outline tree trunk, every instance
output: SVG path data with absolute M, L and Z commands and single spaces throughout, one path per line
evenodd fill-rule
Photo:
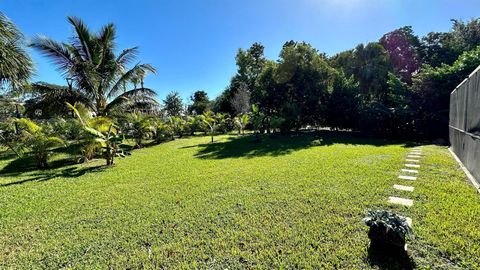
M 37 155 L 36 159 L 37 163 L 37 165 L 36 163 L 38 169 L 44 169 L 48 167 L 47 161 L 47 157 L 45 155 L 39 154 L 41 155 Z

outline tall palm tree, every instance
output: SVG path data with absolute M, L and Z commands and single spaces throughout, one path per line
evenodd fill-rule
M 4 85 L 11 90 L 17 89 L 25 84 L 33 72 L 33 63 L 30 57 L 24 48 L 24 36 L 18 29 L 4 14 L 0 12 L 0 87 L 4 89 Z
M 135 59 L 138 53 L 138 47 L 126 48 L 117 55 L 115 53 L 115 36 L 116 30 L 113 24 L 104 25 L 97 33 L 92 32 L 78 17 L 68 17 L 68 21 L 74 27 L 74 34 L 69 43 L 58 42 L 44 36 L 38 36 L 34 38 L 31 46 L 51 59 L 63 76 L 73 79 L 76 88 L 91 101 L 91 110 L 98 115 L 106 115 L 116 108 L 134 107 L 139 103 L 157 104 L 154 91 L 143 86 L 143 77 L 149 72 L 155 73 L 156 69 L 152 65 L 136 63 L 132 68 L 128 67 Z M 137 88 L 135 84 L 133 89 L 127 90 L 127 86 L 132 86 L 132 82 L 141 81 L 141 87 Z

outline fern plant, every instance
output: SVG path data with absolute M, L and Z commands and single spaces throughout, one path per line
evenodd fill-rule
M 370 229 L 368 235 L 372 242 L 373 243 L 387 244 L 399 247 L 404 247 L 405 245 L 406 237 L 413 240 L 413 235 L 412 230 L 405 217 L 383 210 L 377 210 L 373 211 L 369 211 L 367 216 L 363 220 L 368 227 L 369 225 Z

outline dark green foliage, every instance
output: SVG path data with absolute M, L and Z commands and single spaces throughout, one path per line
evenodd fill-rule
M 453 89 L 471 73 L 480 63 L 480 46 L 473 50 L 468 52 L 464 52 L 452 65 L 445 65 L 435 68 L 428 66 L 424 66 L 421 71 L 413 77 L 413 83 L 412 87 L 413 95 L 413 103 L 417 111 L 415 118 L 415 122 L 416 130 L 423 136 L 430 137 L 435 136 L 447 138 L 448 134 L 448 115 L 450 94 Z
M 360 106 L 360 100 L 358 94 L 358 84 L 353 77 L 345 78 L 343 72 L 336 75 L 331 92 L 328 98 L 327 107 L 325 113 L 325 124 L 334 129 L 355 129 L 358 117 Z
M 188 108 L 189 113 L 192 114 L 202 114 L 208 109 L 210 105 L 210 101 L 206 92 L 204 91 L 196 91 L 190 98 L 192 103 Z
M 89 98 L 87 98 L 87 94 L 81 90 L 76 88 L 51 84 L 43 82 L 33 83 L 29 88 L 30 98 L 25 103 L 25 115 L 31 118 L 41 118 L 45 119 L 64 116 L 72 116 L 72 112 L 66 104 L 67 102 L 73 104 L 76 102 L 81 102 L 89 107 L 93 109 L 93 106 Z
M 179 93 L 174 91 L 169 93 L 163 101 L 163 109 L 168 116 L 172 116 L 176 117 L 180 116 L 183 112 L 184 107 L 182 99 Z
M 239 68 L 230 85 L 216 100 L 214 110 L 233 114 L 240 112 L 229 103 L 240 89 L 248 89 L 250 96 L 250 103 L 256 106 L 262 118 L 255 117 L 255 123 L 260 124 L 255 129 L 260 133 L 280 130 L 284 132 L 309 127 L 318 127 L 327 126 L 334 129 L 358 130 L 370 135 L 377 136 L 432 139 L 447 136 L 449 93 L 471 72 L 480 64 L 476 47 L 480 41 L 480 19 L 474 19 L 466 23 L 454 20 L 451 32 L 442 33 L 430 33 L 421 39 L 415 35 L 411 26 L 402 27 L 386 34 L 377 42 L 359 45 L 354 49 L 342 52 L 328 59 L 307 43 L 290 41 L 285 43 L 277 61 L 266 60 L 262 55 L 263 48 L 255 44 L 248 50 L 239 50 L 236 60 Z
M 367 217 L 363 219 L 366 225 L 370 228 L 368 236 L 374 242 L 382 243 L 403 248 L 405 244 L 406 236 L 413 240 L 413 234 L 411 229 L 405 217 L 383 210 L 376 210 L 374 211 L 369 211 Z

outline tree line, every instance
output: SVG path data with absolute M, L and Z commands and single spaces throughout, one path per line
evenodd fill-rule
M 237 50 L 236 59 L 237 70 L 226 89 L 214 99 L 210 99 L 205 91 L 198 91 L 192 94 L 187 106 L 177 91 L 169 93 L 161 103 L 156 100 L 154 90 L 143 85 L 146 74 L 157 72 L 150 64 L 132 64 L 138 53 L 138 47 L 127 48 L 116 53 L 114 39 L 116 30 L 114 24 L 108 24 L 95 33 L 90 31 L 83 21 L 74 17 L 67 18 L 75 32 L 69 42 L 60 42 L 41 36 L 34 37 L 30 44 L 24 44 L 23 36 L 9 19 L 1 13 L 1 58 L 0 82 L 7 90 L 0 97 L 2 103 L 1 118 L 25 116 L 34 119 L 49 119 L 57 117 L 71 118 L 75 116 L 66 104 L 82 103 L 95 116 L 116 116 L 125 112 L 159 116 L 164 122 L 189 123 L 198 116 L 212 117 L 223 123 L 222 131 L 229 131 L 240 125 L 262 132 L 286 132 L 308 128 L 326 127 L 337 130 L 351 130 L 382 137 L 446 138 L 448 133 L 448 115 L 449 93 L 480 64 L 480 19 L 473 19 L 467 22 L 452 19 L 452 28 L 447 32 L 432 32 L 422 37 L 416 35 L 409 25 L 387 33 L 377 41 L 359 45 L 352 49 L 330 56 L 320 52 L 309 43 L 289 41 L 284 44 L 276 60 L 265 58 L 263 44 L 255 43 L 249 48 Z M 67 85 L 56 85 L 45 82 L 30 83 L 29 78 L 33 71 L 33 63 L 25 49 L 26 45 L 32 47 L 50 59 L 67 79 Z M 187 130 L 202 131 L 193 124 Z
M 366 134 L 387 137 L 422 138 L 426 139 L 448 138 L 448 113 L 450 92 L 480 64 L 480 19 L 473 19 L 467 22 L 452 19 L 452 29 L 447 32 L 432 32 L 422 37 L 415 36 L 412 27 L 406 26 L 385 34 L 378 41 L 359 45 L 354 48 L 329 57 L 306 42 L 289 41 L 284 44 L 277 60 L 265 59 L 264 48 L 260 43 L 256 43 L 246 50 L 240 49 L 236 55 L 237 71 L 232 78 L 230 84 L 212 103 L 212 110 L 236 115 L 247 111 L 250 105 L 255 103 L 262 115 L 262 129 L 268 132 L 277 130 L 285 132 L 306 127 L 328 127 L 335 129 L 355 130 Z

